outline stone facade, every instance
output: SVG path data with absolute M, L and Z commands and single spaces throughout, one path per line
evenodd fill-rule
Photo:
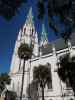
M 22 29 L 20 29 L 18 37 L 16 41 L 14 50 L 13 54 L 12 59 L 10 70 L 10 75 L 12 80 L 11 81 L 10 87 L 9 89 L 17 92 L 17 95 L 20 96 L 21 82 L 22 78 L 23 66 L 23 60 L 19 59 L 18 54 L 17 55 L 18 48 L 20 45 L 20 44 L 25 42 L 26 43 L 29 45 L 33 44 L 33 52 L 32 59 L 28 59 L 30 60 L 26 61 L 25 66 L 25 72 L 24 81 L 23 96 L 24 98 L 28 98 L 27 95 L 27 90 L 28 84 L 32 82 L 33 78 L 33 69 L 36 65 L 38 68 L 39 64 L 40 64 L 44 65 L 49 64 L 49 66 L 51 69 L 52 82 L 51 85 L 53 85 L 49 88 L 50 87 L 46 86 L 45 91 L 45 100 L 71 100 L 72 97 L 73 99 L 74 100 L 73 92 L 71 88 L 67 88 L 65 83 L 62 82 L 59 77 L 57 71 L 58 66 L 57 65 L 58 60 L 59 62 L 59 57 L 65 54 L 70 52 L 70 53 L 72 57 L 75 53 L 75 45 L 74 36 L 71 37 L 73 37 L 72 41 L 68 41 L 67 45 L 65 45 L 64 40 L 60 39 L 58 39 L 50 43 L 48 43 L 48 42 L 45 29 L 44 24 L 42 26 L 42 35 L 40 43 L 38 43 L 38 35 L 34 26 L 34 23 L 32 13 L 32 8 L 30 8 L 26 21 Z M 41 94 L 39 94 L 39 100 L 41 100 Z

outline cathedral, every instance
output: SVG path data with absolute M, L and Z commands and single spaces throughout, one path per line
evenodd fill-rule
M 24 81 L 23 92 L 23 96 L 24 100 L 28 100 L 27 92 L 27 88 L 30 83 L 32 82 L 33 78 L 33 70 L 36 65 L 37 67 L 41 64 L 42 65 L 48 65 L 50 67 L 51 75 L 51 80 L 52 80 L 50 84 L 49 85 L 45 87 L 45 92 L 44 94 L 45 100 L 74 100 L 74 96 L 73 91 L 70 87 L 67 87 L 65 83 L 63 83 L 61 79 L 60 79 L 56 70 L 58 69 L 57 63 L 59 62 L 59 57 L 67 53 L 70 53 L 71 56 L 75 55 L 75 42 L 74 38 L 75 36 L 73 32 L 71 39 L 72 40 L 68 40 L 67 45 L 65 43 L 63 39 L 61 38 L 54 40 L 56 41 L 48 42 L 47 33 L 44 24 L 42 24 L 42 31 L 40 37 L 40 41 L 39 43 L 38 34 L 35 28 L 33 19 L 32 8 L 30 8 L 30 9 L 27 16 L 25 23 L 23 26 L 23 28 L 19 30 L 19 32 L 15 45 L 12 58 L 10 70 L 9 74 L 10 74 L 11 79 L 11 83 L 9 87 L 10 87 L 9 89 L 16 92 L 19 98 L 20 95 L 22 79 L 23 67 L 23 60 L 19 59 L 18 54 L 18 49 L 21 43 L 27 43 L 29 45 L 33 44 L 33 53 L 32 58 L 27 60 L 25 64 L 25 68 Z M 41 100 L 41 91 L 42 90 L 38 89 L 38 100 Z

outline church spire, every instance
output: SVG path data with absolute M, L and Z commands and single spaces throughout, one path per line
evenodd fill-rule
M 23 26 L 20 30 L 19 33 L 18 37 L 16 41 L 14 50 L 11 64 L 11 73 L 16 73 L 20 70 L 18 69 L 22 69 L 23 61 L 21 60 L 20 62 L 20 60 L 17 53 L 18 49 L 18 47 L 19 47 L 21 43 L 25 43 L 29 45 L 30 46 L 31 46 L 33 42 L 33 51 L 35 56 L 38 56 L 38 37 L 37 33 L 35 29 L 33 18 L 32 11 L 32 7 L 31 7 L 27 16 L 27 18 L 24 25 Z
M 26 23 L 26 25 L 30 25 L 33 26 L 34 22 L 33 24 L 34 21 L 33 20 L 32 7 L 31 7 L 27 16 Z
M 48 42 L 47 32 L 46 32 L 44 24 L 42 24 L 42 31 L 41 35 L 40 46 L 44 46 L 49 43 Z
M 30 46 L 32 43 L 31 44 L 32 40 L 32 39 L 35 33 L 34 20 L 33 19 L 32 8 L 32 6 L 29 10 L 25 23 L 22 29 L 23 33 L 22 31 L 22 38 L 23 36 L 22 40 L 26 42 L 24 43 L 26 43 Z

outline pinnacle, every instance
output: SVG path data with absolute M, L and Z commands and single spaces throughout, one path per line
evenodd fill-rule
M 28 13 L 26 21 L 26 25 L 30 25 L 30 23 L 33 27 L 33 16 L 32 11 L 32 7 L 30 7 L 29 13 Z
M 48 41 L 47 32 L 46 32 L 44 24 L 42 24 L 42 28 L 41 37 L 41 42 L 40 40 L 41 44 L 42 46 L 46 40 L 47 43 Z

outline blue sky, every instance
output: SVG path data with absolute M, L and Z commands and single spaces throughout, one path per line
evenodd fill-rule
M 23 26 L 24 22 L 25 24 L 26 16 L 30 7 L 31 6 L 33 7 L 33 15 L 35 15 L 34 17 L 35 19 L 35 23 L 36 29 L 38 32 L 39 34 L 41 31 L 41 25 L 39 20 L 37 20 L 36 16 L 37 15 L 36 12 L 36 8 L 34 8 L 36 6 L 33 6 L 37 3 L 33 1 L 35 0 L 29 0 L 29 3 L 25 4 L 24 4 L 19 8 L 19 12 L 17 13 L 15 17 L 14 16 L 10 22 L 9 20 L 9 22 L 4 19 L 4 18 L 0 16 L 0 73 L 3 72 L 9 72 L 10 68 L 11 60 L 14 47 L 16 39 L 18 35 L 19 29 Z M 49 29 L 48 22 L 46 21 L 46 17 L 44 22 L 45 22 L 46 29 L 49 34 L 48 36 L 49 40 L 54 40 L 56 38 L 51 29 Z

